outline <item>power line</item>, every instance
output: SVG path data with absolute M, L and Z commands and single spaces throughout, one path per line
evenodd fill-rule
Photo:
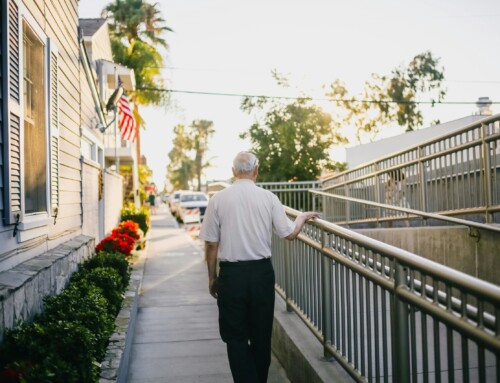
M 195 68 L 168 66 L 149 66 L 144 68 L 155 69 L 166 69 L 176 71 L 183 71 L 206 72 L 214 72 L 229 73 L 252 74 L 267 74 L 271 71 L 263 71 L 248 70 L 236 68 L 237 69 L 227 68 Z M 500 80 L 490 80 L 468 79 L 463 80 L 449 79 L 443 79 L 442 82 L 461 83 L 469 83 L 492 84 L 500 84 Z
M 273 99 L 294 100 L 299 101 L 303 100 L 335 102 L 344 103 L 362 103 L 385 104 L 425 104 L 434 105 L 438 104 L 447 105 L 475 105 L 478 101 L 420 101 L 398 100 L 381 100 L 349 99 L 333 99 L 325 98 L 303 97 L 280 96 L 268 95 L 256 95 L 231 93 L 196 91 L 159 88 L 145 87 L 141 87 L 136 90 L 153 91 L 175 93 L 190 94 L 212 96 L 237 97 L 262 98 L 267 99 Z M 488 102 L 488 104 L 500 104 L 500 102 Z

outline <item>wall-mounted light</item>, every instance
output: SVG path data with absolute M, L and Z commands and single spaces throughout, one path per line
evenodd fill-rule
M 122 86 L 119 86 L 113 93 L 108 100 L 108 101 L 106 105 L 106 110 L 108 113 L 112 110 L 114 115 L 112 120 L 104 126 L 103 124 L 99 123 L 96 124 L 96 129 L 100 129 L 98 130 L 102 133 L 104 133 L 108 127 L 112 125 L 115 122 L 117 113 L 117 104 L 122 95 L 123 95 L 124 91 Z

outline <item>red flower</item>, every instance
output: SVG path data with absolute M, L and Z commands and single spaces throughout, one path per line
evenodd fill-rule
M 113 252 L 120 252 L 126 256 L 129 256 L 134 247 L 135 239 L 127 234 L 118 232 L 113 230 L 112 234 L 101 241 L 96 247 L 96 252 L 98 253 L 102 251 Z
M 120 224 L 117 228 L 113 229 L 112 234 L 125 234 L 137 240 L 140 238 L 140 234 L 139 227 L 137 223 L 131 220 L 127 220 L 129 221 L 124 221 L 120 223 Z

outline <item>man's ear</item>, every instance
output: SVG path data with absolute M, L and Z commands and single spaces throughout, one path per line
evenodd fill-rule
M 254 170 L 253 173 L 254 171 L 254 177 L 258 177 L 257 176 L 259 173 L 259 165 L 257 165 Z
M 237 177 L 237 174 L 234 168 L 234 166 L 232 169 L 233 177 Z

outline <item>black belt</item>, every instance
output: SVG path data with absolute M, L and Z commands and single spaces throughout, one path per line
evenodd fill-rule
M 266 258 L 263 258 L 258 260 L 238 261 L 231 262 L 229 261 L 220 261 L 219 263 L 220 267 L 224 268 L 229 267 L 240 267 L 245 266 L 256 265 L 265 263 L 269 263 L 271 261 L 270 257 Z

